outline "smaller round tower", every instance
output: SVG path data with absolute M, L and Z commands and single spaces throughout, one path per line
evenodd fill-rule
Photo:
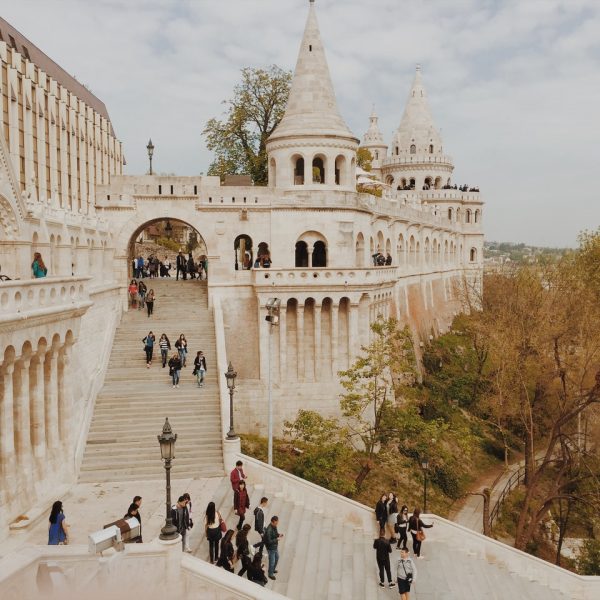
M 417 65 L 414 79 L 400 124 L 394 136 L 389 155 L 382 166 L 382 180 L 396 189 L 414 189 L 418 191 L 430 189 L 440 189 L 449 184 L 454 167 L 450 156 L 444 154 L 442 138 L 435 124 L 428 104 L 426 91 L 422 81 L 421 66 Z
M 381 168 L 384 160 L 387 156 L 387 151 L 388 147 L 384 140 L 378 124 L 378 117 L 374 106 L 370 118 L 369 130 L 365 133 L 361 147 L 369 150 L 372 156 L 372 174 L 381 179 Z

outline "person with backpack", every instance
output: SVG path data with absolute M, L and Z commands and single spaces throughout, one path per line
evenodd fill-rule
M 155 336 L 151 330 L 146 337 L 142 340 L 145 345 L 144 348 L 146 354 L 147 368 L 150 368 L 153 356 L 153 348 L 155 340 Z
M 425 538 L 424 528 L 429 528 L 433 527 L 433 523 L 428 525 L 424 523 L 420 518 L 421 511 L 419 507 L 414 509 L 413 515 L 410 518 L 408 524 L 408 528 L 411 534 L 413 543 L 413 552 L 417 559 L 424 558 L 420 553 L 422 543 Z
M 257 549 L 259 553 L 263 553 L 264 543 L 264 535 L 265 531 L 264 526 L 264 521 L 265 517 L 264 512 L 268 504 L 268 497 L 262 497 L 259 505 L 255 508 L 253 512 L 255 520 L 254 521 L 254 528 L 256 532 L 260 534 L 260 541 L 253 546 Z
M 408 515 L 408 507 L 404 504 L 397 516 L 396 523 L 396 528 L 399 538 L 397 544 L 397 549 L 403 548 L 407 549 L 407 537 Z
M 374 540 L 373 547 L 376 551 L 376 560 L 379 572 L 379 587 L 385 587 L 384 580 L 384 571 L 387 576 L 388 586 L 391 588 L 395 586 L 395 582 L 392 582 L 391 572 L 390 557 L 392 550 L 390 543 L 385 536 L 385 528 L 381 528 L 379 538 Z
M 400 557 L 397 562 L 396 574 L 399 594 L 400 593 L 401 600 L 409 600 L 409 596 L 411 584 L 416 582 L 417 574 L 417 569 L 415 563 L 409 556 L 408 549 L 402 547 Z

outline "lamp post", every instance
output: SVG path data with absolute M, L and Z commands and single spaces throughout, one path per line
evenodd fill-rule
M 171 239 L 173 228 L 170 222 L 171 221 L 167 219 L 165 226 L 165 232 L 167 236 L 168 239 Z
M 161 457 L 164 462 L 164 466 L 166 473 L 166 520 L 159 536 L 160 540 L 175 540 L 178 536 L 177 528 L 172 524 L 171 509 L 171 489 L 170 476 L 171 462 L 175 457 L 175 443 L 177 438 L 177 434 L 173 434 L 168 418 L 166 418 L 162 432 L 158 437 L 161 453 Z
M 266 304 L 268 315 L 264 318 L 269 324 L 268 362 L 268 465 L 273 466 L 273 420 L 272 397 L 271 365 L 272 361 L 272 335 L 273 327 L 279 325 L 281 301 L 277 298 L 270 298 Z
M 427 511 L 427 473 L 429 468 L 429 464 L 428 459 L 425 457 L 421 459 L 421 464 L 424 474 L 424 495 L 423 512 L 426 513 Z
M 149 174 L 151 175 L 153 174 L 152 167 L 152 159 L 154 150 L 154 146 L 151 139 L 149 139 L 149 141 L 146 147 L 147 149 L 149 160 Z
M 230 425 L 229 430 L 227 434 L 227 439 L 231 440 L 239 438 L 234 432 L 233 413 L 233 395 L 235 388 L 235 380 L 238 373 L 234 370 L 231 362 L 229 362 L 228 368 L 225 374 L 226 379 L 230 397 Z

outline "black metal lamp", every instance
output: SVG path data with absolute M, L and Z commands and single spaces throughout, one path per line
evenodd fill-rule
M 152 161 L 154 149 L 154 146 L 151 139 L 149 139 L 149 141 L 146 147 L 147 149 L 149 160 L 150 169 L 149 170 L 149 174 L 151 175 L 153 174 L 152 167 Z
M 171 514 L 171 489 L 170 476 L 171 462 L 175 457 L 175 443 L 178 435 L 173 433 L 167 417 L 166 419 L 161 434 L 157 436 L 160 445 L 161 457 L 164 462 L 164 466 L 166 473 L 166 517 L 165 524 L 161 530 L 159 538 L 163 540 L 172 540 L 178 537 L 177 529 L 173 524 Z
M 235 388 L 235 380 L 237 376 L 237 373 L 234 369 L 231 362 L 229 362 L 228 368 L 225 374 L 227 385 L 229 391 L 230 399 L 230 425 L 229 430 L 227 434 L 227 439 L 236 439 L 239 437 L 234 433 L 233 414 L 233 395 Z

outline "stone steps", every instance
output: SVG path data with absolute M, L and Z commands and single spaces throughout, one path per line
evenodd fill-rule
M 172 474 L 180 478 L 223 475 L 221 421 L 217 376 L 212 362 L 216 352 L 214 325 L 207 303 L 206 283 L 188 282 L 185 288 L 173 280 L 153 280 L 145 283 L 154 289 L 157 296 L 154 316 L 148 318 L 144 310 L 131 310 L 124 315 L 116 334 L 103 387 L 97 398 L 80 472 L 80 481 L 85 482 L 162 479 L 164 474 L 157 437 L 161 432 L 165 417 L 169 417 L 174 432 L 178 434 Z M 159 348 L 156 344 L 151 368 L 146 368 L 142 339 L 151 329 L 158 339 L 163 330 L 169 337 L 173 348 L 180 331 L 185 333 L 190 348 L 186 368 L 182 369 L 180 387 L 174 390 L 167 368 L 162 368 Z M 196 347 L 206 352 L 209 367 L 204 386 L 199 388 L 192 373 Z

